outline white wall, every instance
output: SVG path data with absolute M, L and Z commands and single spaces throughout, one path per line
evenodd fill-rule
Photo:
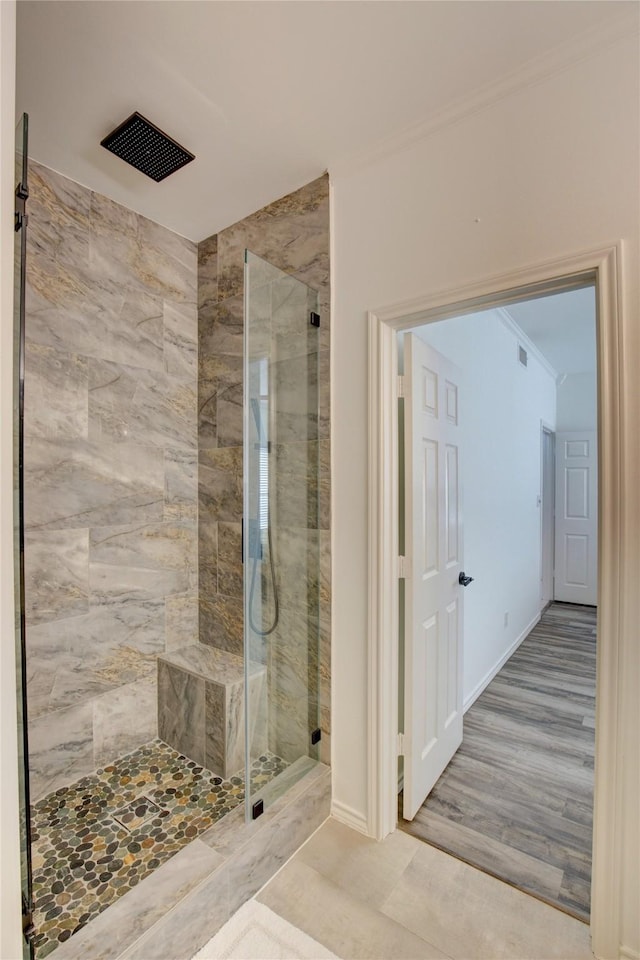
M 518 640 L 522 639 L 540 612 L 540 531 L 541 421 L 555 428 L 556 380 L 530 352 L 527 369 L 517 361 L 518 339 L 493 310 L 430 324 L 414 332 L 461 368 L 461 417 L 464 538 L 464 569 L 476 580 L 464 592 L 464 665 L 463 698 L 465 706 L 481 692 L 498 664 Z M 508 612 L 508 626 L 504 626 L 504 614 Z
M 399 152 L 357 170 L 332 173 L 332 259 L 334 302 L 332 343 L 333 585 L 333 767 L 335 800 L 367 820 L 367 461 L 367 311 L 598 246 L 620 239 L 624 243 L 622 285 L 624 436 L 629 454 L 623 477 L 625 526 L 629 534 L 621 546 L 624 559 L 621 613 L 623 642 L 620 719 L 625 731 L 625 793 L 620 797 L 625 846 L 621 939 L 640 954 L 637 801 L 639 743 L 637 693 L 640 664 L 637 624 L 640 619 L 640 502 L 635 475 L 640 470 L 640 380 L 635 369 L 640 355 L 638 277 L 639 198 L 638 193 L 638 37 L 635 33 L 541 81 L 529 86 Z
M 5 0 L 0 5 L 0 269 L 3 282 L 0 292 L 0 406 L 2 410 L 0 421 L 0 638 L 0 703 L 1 715 L 0 798 L 0 956 L 5 960 L 14 960 L 21 956 L 21 920 L 18 812 L 17 752 L 14 633 L 13 526 L 13 420 L 11 414 L 13 403 L 13 268 L 14 234 L 13 230 L 15 75 L 15 1 Z
M 557 389 L 557 431 L 588 430 L 597 430 L 597 388 L 596 373 L 584 373 L 568 374 Z

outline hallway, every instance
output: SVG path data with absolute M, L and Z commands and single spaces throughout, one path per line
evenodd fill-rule
M 399 820 L 399 828 L 583 920 L 589 920 L 591 865 L 596 647 L 596 608 L 554 602 L 543 614 L 541 620 L 464 717 L 464 742 L 412 822 Z

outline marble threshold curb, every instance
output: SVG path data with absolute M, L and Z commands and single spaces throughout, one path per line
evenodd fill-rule
M 305 767 L 303 775 L 253 823 L 245 824 L 243 803 L 179 852 L 55 951 L 55 960 L 184 960 L 193 956 L 226 922 L 234 913 L 262 887 L 329 816 L 331 793 L 331 770 L 326 765 L 305 759 L 293 765 L 284 773 L 292 779 L 301 773 L 299 763 Z

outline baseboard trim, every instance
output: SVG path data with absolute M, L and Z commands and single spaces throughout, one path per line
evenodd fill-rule
M 347 826 L 365 835 L 369 836 L 369 832 L 367 819 L 359 812 L 348 805 L 334 799 L 333 798 L 331 806 L 331 816 L 335 819 Z
M 640 960 L 640 953 L 628 947 L 621 945 L 619 949 L 619 960 Z
M 486 688 L 535 626 L 540 621 L 541 613 L 538 613 L 533 619 L 525 628 L 496 663 L 481 680 L 465 699 L 463 705 L 463 714 L 467 711 Z

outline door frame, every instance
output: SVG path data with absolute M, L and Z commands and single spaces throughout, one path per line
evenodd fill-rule
M 555 444 L 556 430 L 545 421 L 540 420 L 540 438 L 541 444 L 540 467 L 540 567 L 541 574 L 540 601 L 542 611 L 548 602 L 552 602 L 555 597 L 555 474 Z M 544 547 L 545 543 L 545 519 L 544 515 L 545 501 L 544 493 L 545 487 L 545 445 L 544 441 L 545 435 L 552 436 L 553 464 L 552 497 L 553 501 L 552 535 L 553 539 L 551 565 L 551 596 L 550 601 L 545 601 L 543 594 L 543 588 L 545 569 Z
M 619 615 L 623 535 L 621 485 L 625 450 L 620 425 L 621 385 L 620 317 L 622 241 L 569 256 L 539 263 L 369 312 L 368 440 L 369 444 L 368 530 L 369 538 L 368 603 L 368 834 L 381 840 L 397 826 L 398 701 L 399 523 L 398 513 L 397 334 L 426 323 L 497 307 L 544 293 L 556 293 L 595 284 L 597 311 L 598 419 L 598 523 L 598 630 L 596 700 L 596 748 L 591 913 L 592 948 L 598 957 L 617 956 L 622 849 L 618 813 L 622 784 L 617 708 L 619 698 L 621 633 Z

